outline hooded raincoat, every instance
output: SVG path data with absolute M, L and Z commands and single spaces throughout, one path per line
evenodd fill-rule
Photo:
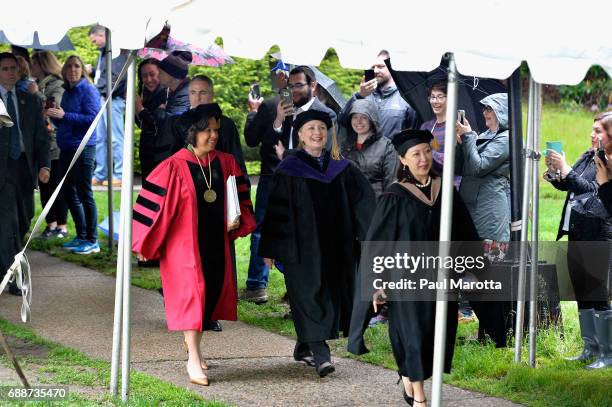
M 489 129 L 479 135 L 472 131 L 461 135 L 462 142 L 457 148 L 458 160 L 462 161 L 460 166 L 462 179 L 459 191 L 468 209 L 481 238 L 499 241 L 510 241 L 510 185 L 508 111 L 508 98 L 506 93 L 497 93 L 486 97 L 479 102 L 493 109 L 499 123 L 498 129 L 494 131 Z
M 362 171 L 370 183 L 375 193 L 376 197 L 380 196 L 386 188 L 394 182 L 396 175 L 398 162 L 399 162 L 397 154 L 391 142 L 388 138 L 382 136 L 379 130 L 378 107 L 372 102 L 365 99 L 359 99 L 354 102 L 350 113 L 347 117 L 348 122 L 341 124 L 347 128 L 340 140 L 341 153 L 343 157 L 355 163 L 358 168 Z M 359 113 L 367 116 L 374 128 L 374 133 L 365 140 L 360 150 L 357 145 L 357 135 L 351 125 L 351 116 L 356 113 Z

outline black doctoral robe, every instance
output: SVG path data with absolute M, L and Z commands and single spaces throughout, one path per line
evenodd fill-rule
M 380 198 L 367 235 L 366 242 L 371 241 L 378 242 L 405 241 L 423 242 L 439 240 L 439 232 L 441 203 L 440 192 L 440 178 L 435 178 L 431 185 L 433 205 L 424 202 L 425 196 L 417 197 L 419 193 L 415 185 L 411 185 L 412 192 L 397 182 L 391 185 Z M 394 355 L 401 375 L 407 377 L 412 381 L 419 381 L 427 379 L 432 375 L 436 303 L 432 301 L 397 301 L 389 303 L 389 335 Z M 363 354 L 368 352 L 363 339 L 363 335 L 372 313 L 371 301 L 363 301 L 357 289 L 351 324 L 351 328 L 348 345 L 348 351 L 355 354 Z M 455 192 L 453 202 L 452 241 L 472 241 L 479 240 L 474 224 L 459 194 Z M 445 368 L 445 372 L 450 372 L 457 328 L 457 302 L 451 300 L 448 305 Z
M 259 248 L 260 256 L 277 260 L 284 266 L 284 277 L 299 342 L 314 342 L 337 338 L 340 329 L 348 333 L 357 262 L 359 257 L 359 242 L 365 236 L 375 205 L 375 196 L 367 178 L 348 160 L 332 160 L 325 150 L 321 166 L 318 160 L 302 150 L 297 150 L 294 155 L 288 156 L 279 164 L 273 177 L 269 202 L 264 220 Z

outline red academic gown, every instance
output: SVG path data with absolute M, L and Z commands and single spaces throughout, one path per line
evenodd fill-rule
M 182 149 L 156 167 L 146 180 L 134 207 L 133 234 L 132 251 L 142 254 L 146 259 L 159 259 L 167 323 L 169 330 L 202 330 L 204 314 L 206 288 L 198 242 L 198 204 L 194 183 L 188 162 L 198 164 L 194 154 L 186 149 Z M 212 314 L 211 320 L 237 320 L 237 292 L 229 246 L 230 240 L 245 236 L 252 232 L 256 227 L 250 196 L 249 186 L 232 155 L 213 150 L 209 156 L 214 166 L 215 160 L 219 161 L 224 183 L 230 175 L 236 176 L 241 212 L 239 229 L 224 233 L 225 238 L 224 247 L 224 277 L 220 293 Z M 207 172 L 208 160 L 203 159 L 201 162 Z M 224 219 L 227 224 L 227 213 L 224 209 Z M 217 199 L 224 198 L 218 194 Z

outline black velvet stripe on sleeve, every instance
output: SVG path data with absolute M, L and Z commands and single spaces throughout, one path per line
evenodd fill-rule
M 166 195 L 167 191 L 167 189 L 152 183 L 146 180 L 144 180 L 142 184 L 142 188 L 157 195 L 162 197 Z
M 150 218 L 135 210 L 133 210 L 133 219 L 138 222 L 148 227 L 152 226 L 153 222 L 154 221 Z
M 250 198 L 250 191 L 246 190 L 248 191 L 244 191 L 238 192 L 238 197 L 239 201 L 249 200 Z
M 152 201 L 141 195 L 139 195 L 136 201 L 136 203 L 141 205 L 146 208 L 153 211 L 158 212 L 160 209 L 160 205 Z
M 241 175 L 236 177 L 236 184 L 238 185 L 247 184 L 248 182 L 245 176 L 243 175 Z

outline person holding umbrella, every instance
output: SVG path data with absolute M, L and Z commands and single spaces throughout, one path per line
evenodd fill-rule
M 335 370 L 326 340 L 336 339 L 340 330 L 348 333 L 356 268 L 359 255 L 358 241 L 364 238 L 375 202 L 373 190 L 364 175 L 349 161 L 340 157 L 336 141 L 332 140 L 331 152 L 326 149 L 328 129 L 333 128 L 329 113 L 311 109 L 297 115 L 293 123 L 293 131 L 299 138 L 298 148 L 279 163 L 273 176 L 270 197 L 263 222 L 259 251 L 269 268 L 278 261 L 284 266 L 285 282 L 298 339 L 294 351 L 294 359 L 315 367 L 319 376 L 324 377 Z
M 139 147 L 142 179 L 146 179 L 151 172 L 161 160 L 156 160 L 154 149 L 155 140 L 158 136 L 159 126 L 154 114 L 155 110 L 167 103 L 167 88 L 161 85 L 159 77 L 159 61 L 153 58 L 149 58 L 142 61 L 138 66 L 138 94 L 136 101 L 137 123 L 141 129 L 141 134 Z

